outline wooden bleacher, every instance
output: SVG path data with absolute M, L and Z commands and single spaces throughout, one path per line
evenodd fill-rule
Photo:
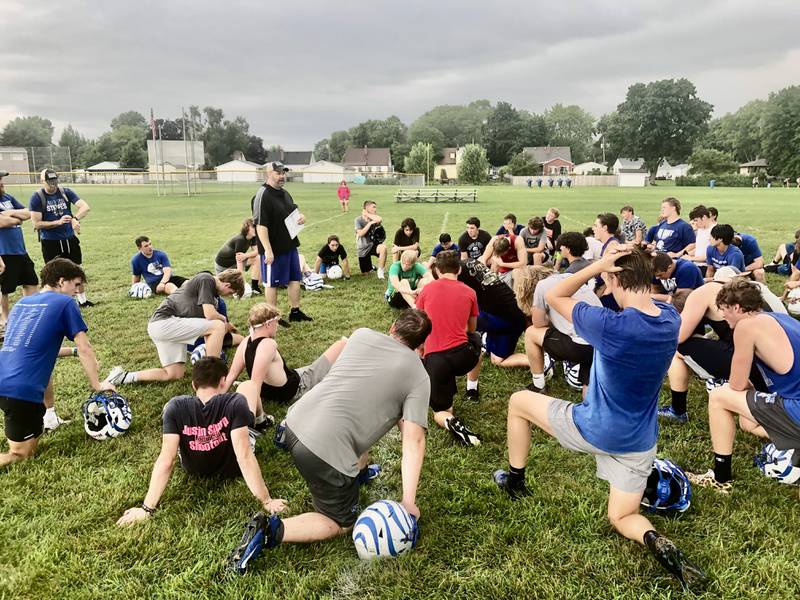
M 437 203 L 444 202 L 477 202 L 477 189 L 425 188 L 427 189 L 400 189 L 395 196 L 395 202 L 416 202 L 414 203 L 427 202 Z

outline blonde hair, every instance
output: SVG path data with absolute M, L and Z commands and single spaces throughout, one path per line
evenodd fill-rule
M 248 325 L 254 327 L 265 324 L 273 319 L 279 318 L 281 314 L 278 308 L 265 302 L 261 302 L 252 306 L 248 314 Z
M 229 284 L 230 287 L 236 296 L 240 298 L 243 296 L 245 290 L 244 285 L 245 283 L 243 275 L 241 272 L 235 269 L 228 269 L 217 275 L 217 278 L 220 282 Z
M 411 263 L 412 265 L 417 262 L 418 254 L 416 250 L 409 249 L 402 252 L 401 257 L 401 261 L 406 261 Z
M 514 291 L 517 303 L 520 309 L 526 316 L 530 316 L 533 295 L 539 282 L 555 273 L 553 268 L 542 266 L 527 266 L 514 269 L 513 271 Z

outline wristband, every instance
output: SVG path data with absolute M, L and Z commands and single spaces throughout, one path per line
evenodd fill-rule
M 150 515 L 154 514 L 156 512 L 156 508 L 154 508 L 150 507 L 143 502 L 141 506 L 141 507 L 144 511 Z
M 78 351 L 77 347 L 73 347 L 71 351 L 73 357 L 77 357 L 78 355 Z

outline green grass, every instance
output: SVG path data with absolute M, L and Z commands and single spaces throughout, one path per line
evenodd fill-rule
M 74 422 L 42 438 L 37 458 L 0 472 L 0 598 L 189 598 L 352 598 L 677 597 L 678 589 L 644 549 L 616 535 L 604 517 L 608 486 L 595 478 L 592 458 L 563 451 L 556 442 L 536 430 L 528 470 L 533 497 L 513 504 L 495 491 L 490 472 L 505 465 L 505 411 L 509 394 L 530 381 L 526 370 L 500 370 L 486 363 L 481 378 L 483 401 L 471 404 L 458 396 L 455 409 L 485 437 L 483 446 L 471 450 L 454 446 L 446 432 L 431 428 L 418 497 L 423 532 L 418 549 L 400 560 L 361 564 L 348 537 L 308 546 L 286 546 L 265 555 L 246 578 L 231 578 L 222 573 L 223 560 L 239 538 L 244 521 L 259 507 L 242 481 L 222 485 L 189 479 L 177 468 L 156 517 L 129 530 L 113 525 L 125 509 L 141 502 L 160 443 L 160 410 L 169 397 L 190 390 L 189 378 L 167 385 L 142 385 L 123 388 L 135 412 L 131 431 L 120 439 L 99 443 L 88 438 L 80 425 L 79 407 L 89 391 L 77 359 L 62 359 L 55 370 L 58 412 Z M 157 365 L 155 350 L 146 334 L 146 321 L 160 300 L 128 300 L 129 262 L 135 236 L 146 234 L 171 256 L 176 273 L 186 275 L 211 267 L 214 253 L 246 217 L 254 186 L 206 186 L 201 197 L 155 197 L 153 189 L 75 186 L 94 209 L 84 223 L 82 240 L 91 298 L 100 304 L 84 312 L 104 375 L 114 363 L 138 369 Z M 376 199 L 390 237 L 403 217 L 413 216 L 422 229 L 423 248 L 430 250 L 443 226 L 456 238 L 468 217 L 477 214 L 492 233 L 507 212 L 515 212 L 522 222 L 557 205 L 565 231 L 590 224 L 596 214 L 630 203 L 650 225 L 664 195 L 677 195 L 687 211 L 700 202 L 718 207 L 722 220 L 758 237 L 766 258 L 797 229 L 798 190 L 672 188 L 537 190 L 484 186 L 475 205 L 396 205 L 391 187 L 355 187 L 349 216 L 340 216 L 334 186 L 294 185 L 290 189 L 310 224 L 301 235 L 302 249 L 310 261 L 329 233 L 338 233 L 354 257 L 352 221 L 363 199 Z M 760 442 L 740 433 L 734 455 L 735 491 L 728 497 L 697 490 L 691 509 L 680 519 L 652 518 L 655 524 L 713 577 L 707 597 L 796 598 L 800 582 L 797 489 L 762 479 L 750 461 Z M 303 306 L 316 322 L 279 331 L 279 345 L 290 366 L 309 363 L 337 338 L 362 325 L 386 331 L 394 314 L 382 301 L 383 287 L 375 278 L 355 278 L 323 292 L 303 294 Z M 690 391 L 691 422 L 683 427 L 664 425 L 658 451 L 686 468 L 706 468 L 711 460 L 704 389 L 695 382 Z M 309 493 L 288 457 L 262 438 L 256 451 L 272 495 L 288 499 L 291 515 L 310 509 Z M 374 458 L 384 466 L 384 475 L 363 493 L 363 502 L 401 495 L 399 438 L 393 431 L 374 450 Z M 242 328 L 248 307 L 257 300 L 230 301 L 232 319 Z M 25 239 L 38 268 L 42 257 L 29 224 Z M 557 378 L 550 389 L 555 395 L 578 400 Z M 9 186 L 8 191 L 26 203 L 31 186 Z M 286 408 L 272 405 L 267 409 L 280 417 Z

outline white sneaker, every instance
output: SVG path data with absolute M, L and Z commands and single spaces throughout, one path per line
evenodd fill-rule
M 66 420 L 62 419 L 54 412 L 47 412 L 43 418 L 43 427 L 46 432 L 50 432 L 56 429 L 61 425 L 65 425 L 71 422 L 70 420 Z
M 377 278 L 382 280 L 385 279 L 384 273 L 384 269 L 382 268 L 378 268 L 377 273 Z
M 128 372 L 120 366 L 114 366 L 104 381 L 110 383 L 114 385 L 118 385 L 122 384 L 124 379 Z

